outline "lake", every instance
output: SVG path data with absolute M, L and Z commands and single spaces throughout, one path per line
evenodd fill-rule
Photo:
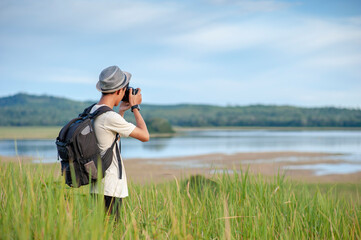
M 272 152 L 289 151 L 310 152 L 339 153 L 343 154 L 342 159 L 349 161 L 361 163 L 361 130 L 304 130 L 289 131 L 258 129 L 260 130 L 214 130 L 186 131 L 179 135 L 168 138 L 152 138 L 149 142 L 143 143 L 130 138 L 121 139 L 122 151 L 122 156 L 127 159 L 134 158 L 157 158 L 174 157 L 216 153 L 220 153 L 229 154 L 241 152 Z M 57 156 L 55 140 L 12 140 L 0 140 L 0 155 L 7 156 L 31 156 L 46 162 L 56 162 Z

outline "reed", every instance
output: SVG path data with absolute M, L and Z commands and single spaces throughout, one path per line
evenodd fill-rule
M 270 180 L 262 177 L 250 175 L 249 172 L 217 174 L 211 180 L 199 175 L 163 183 L 142 185 L 133 183 L 129 184 L 130 196 L 123 201 L 121 216 L 119 221 L 105 213 L 102 198 L 92 198 L 89 194 L 89 187 L 74 189 L 67 187 L 56 168 L 41 164 L 27 164 L 9 163 L 0 163 L 0 219 L 1 239 L 147 239 L 317 239 L 361 239 L 361 205 L 358 193 L 352 199 L 334 193 L 334 188 L 324 193 L 316 188 L 310 189 L 309 185 L 298 184 L 291 182 L 279 175 Z

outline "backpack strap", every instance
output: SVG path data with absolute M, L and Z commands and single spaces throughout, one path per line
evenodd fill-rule
M 80 115 L 79 113 L 79 118 L 87 118 L 89 117 L 91 119 L 95 118 L 100 115 L 104 113 L 109 111 L 113 111 L 113 109 L 107 106 L 102 106 L 97 109 L 97 110 L 92 113 L 90 113 L 92 108 L 97 104 L 95 103 L 90 106 L 84 109 L 84 110 Z
M 90 112 L 92 108 L 95 104 L 93 104 L 93 105 L 84 110 L 83 114 L 84 113 L 87 113 L 82 116 L 85 117 L 89 117 L 90 119 L 94 119 L 100 115 L 104 113 L 109 111 L 113 111 L 114 110 L 107 106 L 103 106 L 99 108 L 91 114 L 90 113 Z M 120 152 L 119 148 L 121 149 L 121 147 L 119 147 L 118 149 L 118 145 L 117 142 L 119 138 L 120 137 L 118 133 L 117 133 L 114 141 L 110 148 L 109 147 L 107 151 L 113 151 L 115 145 L 116 149 L 116 153 L 118 162 L 119 174 L 119 179 L 122 179 L 122 166 L 121 161 Z
M 95 103 L 90 106 L 84 109 L 84 110 L 80 115 L 79 113 L 79 117 L 83 118 L 84 117 L 88 115 L 93 107 L 97 104 Z
M 117 133 L 115 140 L 113 144 L 114 145 L 116 146 L 116 153 L 118 161 L 119 175 L 119 179 L 122 179 L 122 165 L 121 160 L 120 151 L 119 148 L 120 148 L 121 150 L 121 143 L 119 140 L 120 147 L 119 147 L 118 149 L 118 144 L 116 144 L 116 143 L 119 138 L 119 134 Z M 114 147 L 113 145 L 112 148 Z
M 109 112 L 107 111 L 112 111 L 114 110 L 107 106 L 102 106 L 97 109 L 97 110 L 90 114 L 88 113 L 87 117 L 88 115 L 90 119 L 93 119 L 104 113 Z
M 118 162 L 119 175 L 119 179 L 122 179 L 122 167 L 120 153 L 119 151 L 117 142 L 119 138 L 119 134 L 116 134 L 116 137 L 112 144 L 106 151 L 102 157 L 102 160 L 106 162 L 108 162 L 110 161 L 109 165 L 104 166 L 103 164 L 104 170 L 103 168 L 103 173 L 105 172 L 104 169 L 106 170 L 110 165 L 112 161 L 113 155 L 113 151 L 115 146 L 116 148 L 116 154 Z

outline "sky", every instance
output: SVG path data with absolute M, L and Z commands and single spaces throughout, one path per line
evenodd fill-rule
M 205 0 L 163 1 L 159 0 L 143 1 L 137 0 L 125 1 L 102 0 L 1 0 L 0 5 L 0 97 L 12 95 L 21 92 L 32 94 L 64 97 L 76 100 L 98 100 L 101 94 L 95 88 L 100 72 L 108 66 L 115 65 L 132 74 L 131 86 L 142 88 L 143 103 L 152 104 L 167 104 L 190 103 L 228 106 L 257 104 L 302 106 L 306 107 L 327 106 L 361 108 L 361 1 L 339 0 L 322 1 L 318 0 L 290 1 L 262 0 Z

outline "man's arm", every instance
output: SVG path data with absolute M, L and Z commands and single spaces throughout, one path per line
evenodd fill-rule
M 129 136 L 139 140 L 143 142 L 145 142 L 149 141 L 149 133 L 145 122 L 138 109 L 134 109 L 133 111 L 136 123 L 136 127 L 131 133 Z M 138 92 L 136 95 L 132 95 L 131 91 L 129 91 L 129 103 L 123 103 L 122 101 L 119 113 L 123 116 L 124 116 L 124 112 L 129 109 L 132 106 L 141 104 L 142 100 L 141 90 L 138 87 Z
M 145 142 L 149 141 L 149 132 L 148 132 L 146 124 L 138 109 L 134 109 L 133 111 L 136 122 L 136 128 L 131 132 L 130 136 L 139 140 L 143 142 Z

